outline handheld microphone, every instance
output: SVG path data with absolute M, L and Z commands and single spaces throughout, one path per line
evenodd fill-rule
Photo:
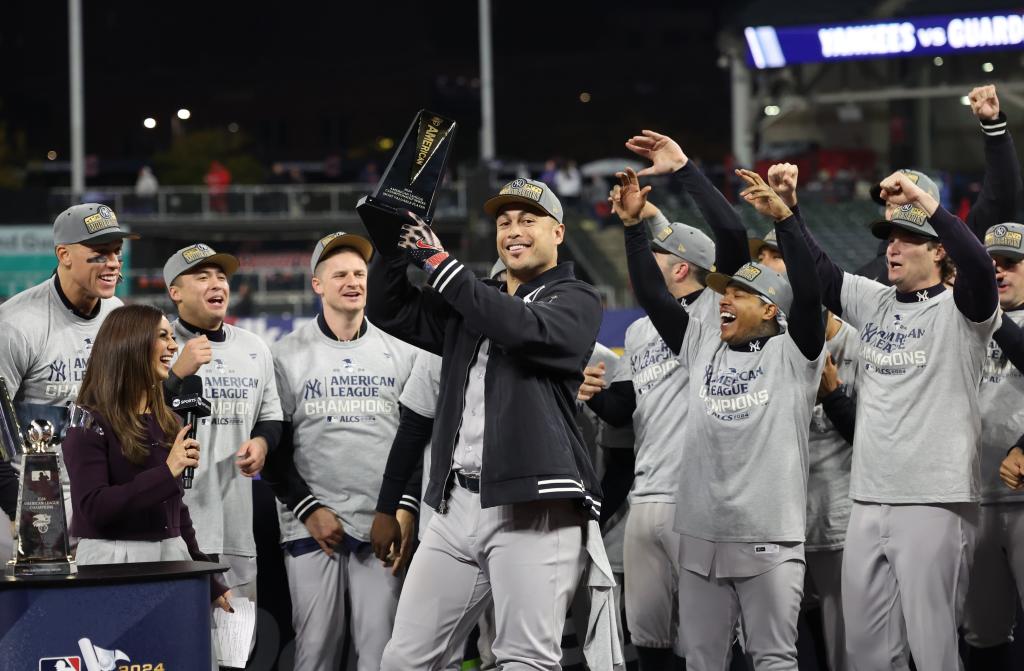
M 212 407 L 209 401 L 202 396 L 203 388 L 202 378 L 195 374 L 184 377 L 178 396 L 172 399 L 171 406 L 174 411 L 182 417 L 186 425 L 191 425 L 187 434 L 187 438 L 195 438 L 197 428 L 196 423 L 198 418 L 210 416 L 212 411 Z M 195 469 L 191 465 L 184 469 L 182 476 L 184 488 L 188 489 L 192 487 Z

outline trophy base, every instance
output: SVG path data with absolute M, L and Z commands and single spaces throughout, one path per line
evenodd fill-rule
M 408 217 L 389 205 L 379 202 L 371 196 L 364 196 L 357 202 L 356 209 L 377 252 L 386 257 L 396 257 L 402 254 L 398 246 L 402 225 L 411 221 Z
M 5 574 L 9 577 L 56 576 L 77 574 L 77 563 L 73 560 L 69 560 L 45 562 L 32 562 L 9 560 L 6 566 Z

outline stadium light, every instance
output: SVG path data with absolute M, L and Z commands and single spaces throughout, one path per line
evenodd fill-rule
M 152 117 L 146 117 L 143 122 L 144 127 L 148 129 L 154 129 L 157 125 L 156 119 Z
M 764 109 L 765 116 L 773 117 L 779 115 L 781 111 L 780 107 L 776 105 L 767 105 Z
M 177 117 L 181 120 L 188 120 L 191 116 L 191 112 L 186 108 L 182 108 L 177 111 Z

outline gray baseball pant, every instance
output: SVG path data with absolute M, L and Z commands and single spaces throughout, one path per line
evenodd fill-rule
M 434 516 L 412 563 L 399 604 L 393 635 L 384 653 L 380 671 L 437 671 L 445 666 L 456 646 L 462 645 L 492 595 L 495 615 L 494 653 L 498 667 L 506 671 L 558 671 L 561 667 L 561 638 L 567 610 L 587 560 L 583 540 L 583 512 L 570 500 L 540 501 L 481 509 L 479 496 L 458 486 L 452 488 L 448 514 Z
M 676 620 L 680 537 L 673 527 L 676 507 L 675 503 L 658 502 L 644 503 L 631 503 L 626 523 L 624 547 L 625 593 L 626 616 L 633 645 L 642 647 L 667 649 L 676 646 L 678 625 Z
M 841 589 L 843 549 L 819 551 L 805 551 L 805 558 L 807 569 L 805 584 L 805 593 L 812 592 L 816 595 L 821 609 L 824 639 L 830 671 L 846 671 L 849 667 L 847 661 L 845 638 L 845 625 L 843 615 L 841 597 Z
M 1018 601 L 1024 592 L 1024 502 L 981 505 L 979 529 L 965 611 L 965 640 L 972 646 L 984 648 L 1012 642 Z
M 727 671 L 730 667 L 730 656 L 738 625 L 742 621 L 743 646 L 758 671 L 797 671 L 797 624 L 803 591 L 805 566 L 800 560 L 785 561 L 760 575 L 743 578 L 709 578 L 684 569 L 680 570 L 679 599 L 680 643 L 688 671 Z
M 961 668 L 958 646 L 958 631 L 966 595 L 978 521 L 978 503 L 888 505 L 854 501 L 844 550 L 842 584 L 842 600 L 846 629 L 846 642 L 849 664 L 857 671 L 908 669 L 907 652 L 911 652 L 918 668 L 930 671 L 955 671 Z
M 345 612 L 345 595 L 347 590 L 351 607 L 352 621 L 350 627 L 353 645 L 358 656 L 357 671 L 379 671 L 382 654 L 391 632 L 402 583 L 401 577 L 392 576 L 390 568 L 382 565 L 368 548 L 355 553 L 340 550 L 330 557 L 321 550 L 294 557 L 285 550 L 284 558 L 292 604 L 292 622 L 295 633 L 295 671 L 335 671 L 339 666 L 346 629 Z

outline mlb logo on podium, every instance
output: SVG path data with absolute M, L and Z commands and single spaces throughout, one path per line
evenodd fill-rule
M 68 657 L 59 657 L 43 658 L 39 660 L 38 671 L 81 671 L 81 659 L 77 656 L 72 656 Z

